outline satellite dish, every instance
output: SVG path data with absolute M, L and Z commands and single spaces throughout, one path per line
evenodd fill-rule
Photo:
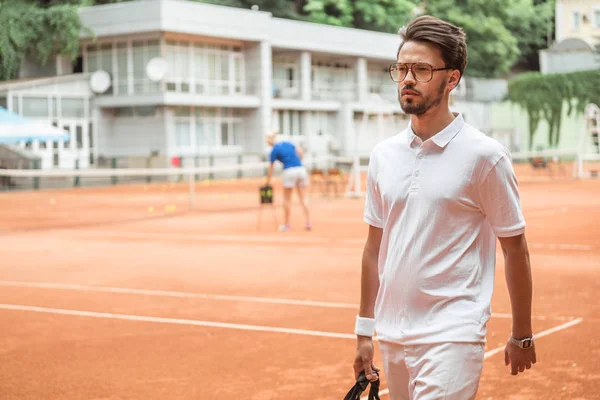
M 90 80 L 90 86 L 92 91 L 99 94 L 106 92 L 110 88 L 111 84 L 111 78 L 109 73 L 103 70 L 99 70 L 91 74 Z
M 146 68 L 146 74 L 149 79 L 154 82 L 162 80 L 166 76 L 168 69 L 168 64 L 167 60 L 161 57 L 155 57 L 148 61 Z

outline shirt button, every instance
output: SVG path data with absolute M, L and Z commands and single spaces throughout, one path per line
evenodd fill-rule
M 419 171 L 418 170 L 414 172 L 414 176 L 419 176 Z

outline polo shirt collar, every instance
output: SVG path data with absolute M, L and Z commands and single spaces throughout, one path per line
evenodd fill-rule
M 465 123 L 464 119 L 460 113 L 453 113 L 456 117 L 452 122 L 441 131 L 429 139 L 440 148 L 444 148 L 458 133 L 464 127 Z M 409 146 L 412 146 L 413 142 L 418 139 L 420 141 L 412 129 L 411 125 L 409 120 L 407 132 Z

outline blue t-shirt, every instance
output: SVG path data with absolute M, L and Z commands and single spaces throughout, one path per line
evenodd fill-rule
M 278 159 L 283 165 L 283 169 L 302 166 L 302 162 L 296 152 L 294 144 L 287 142 L 282 142 L 274 145 L 270 155 L 270 162 L 272 163 Z

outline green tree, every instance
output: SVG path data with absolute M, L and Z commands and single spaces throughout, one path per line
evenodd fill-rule
M 417 6 L 415 2 L 407 0 L 354 0 L 354 28 L 381 31 L 391 33 L 397 33 L 400 27 L 407 24 L 409 20 L 413 17 Z
M 420 4 L 426 14 L 433 15 L 463 27 L 467 34 L 469 53 L 467 75 L 483 77 L 496 77 L 505 74 L 517 63 L 535 70 L 538 65 L 537 51 L 546 47 L 548 39 L 553 33 L 554 0 L 344 0 L 191 0 L 248 9 L 257 4 L 261 10 L 270 12 L 276 17 L 393 33 L 415 16 L 416 4 Z M 76 57 L 79 50 L 79 34 L 82 28 L 77 12 L 78 7 L 132 1 L 126 0 L 0 0 L 0 80 L 15 78 L 24 59 L 28 56 L 45 65 L 55 53 Z
M 408 0 L 307 0 L 302 10 L 307 13 L 308 18 L 313 22 L 371 30 L 393 33 L 397 32 L 400 26 L 405 25 L 410 18 L 412 10 L 416 8 L 416 4 Z
M 53 54 L 64 54 L 75 58 L 79 49 L 79 33 L 82 28 L 77 11 L 78 1 L 43 1 L 12 0 L 0 3 L 0 81 L 15 78 L 24 59 L 31 55 L 40 64 L 45 65 Z
M 425 13 L 446 20 L 462 27 L 466 32 L 469 51 L 467 74 L 480 77 L 498 77 L 508 72 L 523 57 L 527 58 L 537 54 L 537 50 L 545 47 L 545 39 L 547 35 L 549 19 L 553 13 L 553 0 L 535 4 L 533 0 L 427 0 L 425 6 Z
M 518 64 L 530 70 L 539 70 L 539 50 L 546 49 L 551 42 L 554 30 L 555 0 L 533 0 L 518 0 L 511 8 L 507 10 L 507 17 L 504 24 L 517 40 L 517 45 L 521 53 Z

